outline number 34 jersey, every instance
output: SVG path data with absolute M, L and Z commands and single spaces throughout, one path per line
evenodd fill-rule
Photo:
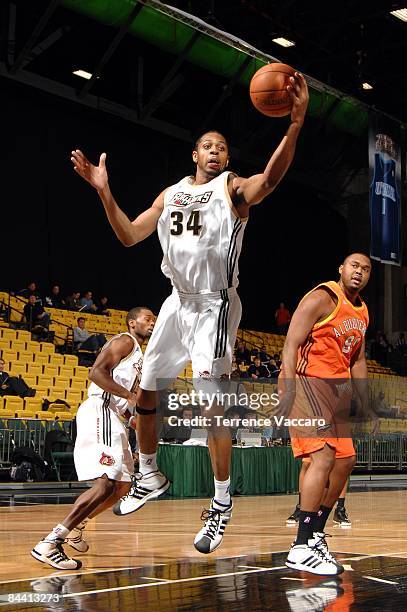
M 205 184 L 197 185 L 193 183 L 193 177 L 186 177 L 176 184 L 168 188 L 164 197 L 164 209 L 158 222 L 158 234 L 163 252 L 162 271 L 170 280 L 178 292 L 189 294 L 207 294 L 238 285 L 238 261 L 241 249 L 246 220 L 236 216 L 228 189 L 228 172 L 224 172 Z
M 368 311 L 365 303 L 359 298 L 359 305 L 354 305 L 348 299 L 337 282 L 330 281 L 321 284 L 313 289 L 326 288 L 336 296 L 337 304 L 331 313 L 323 320 L 315 324 L 303 345 L 298 351 L 297 370 L 298 375 L 327 379 L 338 378 L 349 378 L 352 360 L 362 343 L 369 321 Z

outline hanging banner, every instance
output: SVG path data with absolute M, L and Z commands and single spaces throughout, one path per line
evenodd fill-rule
M 401 265 L 401 248 L 400 239 L 401 217 L 401 162 L 400 139 L 400 128 L 398 124 L 379 114 L 372 112 L 370 116 L 369 141 L 370 191 L 370 213 L 371 235 L 370 256 L 378 261 L 395 265 Z

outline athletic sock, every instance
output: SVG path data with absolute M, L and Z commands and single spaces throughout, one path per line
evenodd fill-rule
M 158 468 L 156 460 L 157 456 L 157 453 L 149 454 L 144 454 L 139 451 L 139 472 L 143 475 L 147 474 L 154 471 L 158 471 Z
M 45 540 L 51 541 L 61 540 L 65 540 L 69 533 L 69 529 L 68 529 L 61 524 L 58 524 L 58 525 L 54 527 L 52 531 L 46 536 Z
M 215 492 L 214 499 L 222 504 L 227 505 L 231 504 L 230 489 L 230 476 L 227 480 L 223 481 L 219 481 L 214 478 Z
M 317 514 L 314 524 L 314 531 L 317 532 L 324 532 L 325 526 L 332 508 L 322 505 L 321 504 L 320 508 L 316 514 Z
M 345 501 L 345 497 L 342 497 L 337 500 L 337 509 L 341 509 L 344 508 Z
M 296 540 L 294 545 L 299 545 L 308 544 L 308 540 L 313 538 L 313 534 L 315 530 L 314 526 L 317 515 L 317 512 L 309 512 L 302 510 L 300 510 L 299 516 L 298 531 Z

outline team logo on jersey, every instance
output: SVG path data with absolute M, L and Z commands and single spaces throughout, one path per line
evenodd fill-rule
M 212 195 L 213 191 L 208 191 L 201 194 L 196 195 L 194 194 L 190 194 L 182 192 L 178 192 L 171 198 L 170 204 L 176 206 L 185 206 L 191 204 L 204 204 L 208 203 Z
M 112 456 L 105 454 L 107 453 L 102 452 L 101 459 L 100 457 L 99 463 L 103 465 L 109 466 L 113 466 L 115 464 L 115 460 Z

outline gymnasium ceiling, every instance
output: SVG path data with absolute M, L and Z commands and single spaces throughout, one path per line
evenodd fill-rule
M 407 42 L 407 24 L 390 15 L 389 11 L 404 6 L 395 2 L 343 0 L 339 2 L 276 0 L 174 0 L 165 6 L 154 0 L 42 0 L 3 0 L 0 7 L 1 31 L 0 75 L 19 81 L 187 141 L 204 129 L 219 125 L 234 145 L 232 154 L 244 163 L 257 165 L 286 130 L 287 119 L 267 119 L 253 109 L 248 99 L 248 83 L 254 71 L 272 58 L 293 65 L 309 77 L 311 96 L 309 114 L 298 155 L 294 178 L 332 197 L 356 195 L 359 189 L 357 178 L 365 175 L 367 163 L 366 138 L 369 108 L 374 107 L 403 121 L 407 120 L 406 97 L 407 92 L 405 62 Z M 280 35 L 297 42 L 287 50 L 271 41 Z M 173 11 L 172 6 L 202 19 L 197 32 L 190 17 Z M 94 79 L 85 80 L 71 73 L 78 68 L 93 73 Z M 207 27 L 205 23 L 237 38 L 230 41 Z M 365 80 L 374 87 L 365 92 L 360 86 Z

